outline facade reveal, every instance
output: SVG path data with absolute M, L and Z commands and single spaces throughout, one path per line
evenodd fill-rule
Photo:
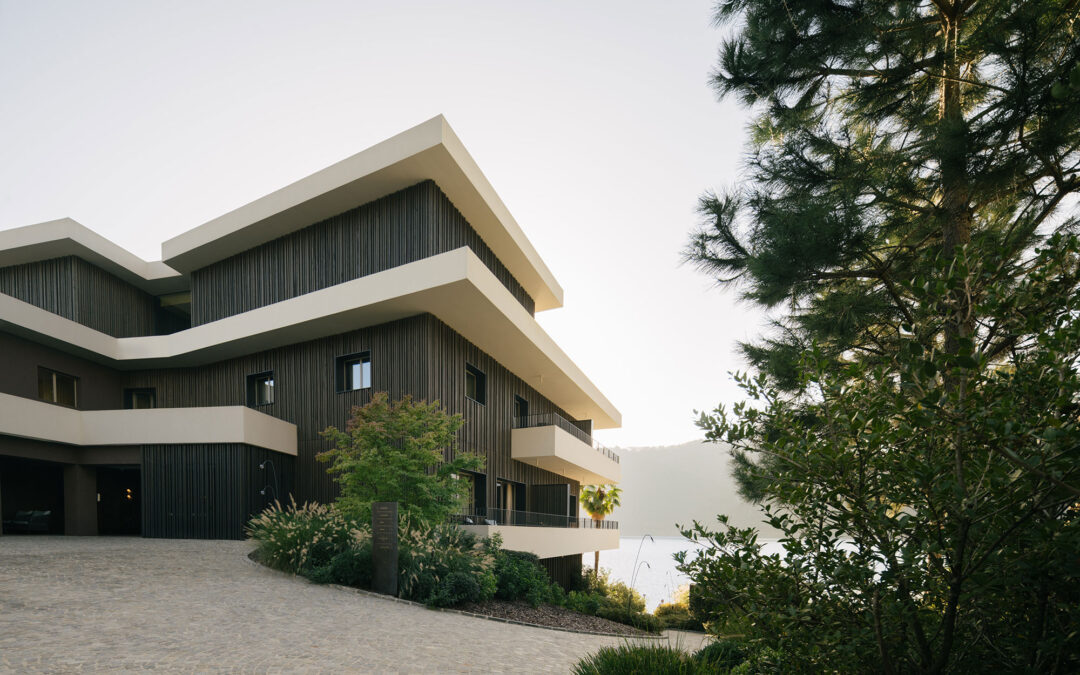
M 336 488 L 314 456 L 328 447 L 319 433 L 330 425 L 343 427 L 353 407 L 368 402 L 375 391 L 438 402 L 465 419 L 459 447 L 486 456 L 486 470 L 460 477 L 471 484 L 469 504 L 456 521 L 481 535 L 500 531 L 508 548 L 535 552 L 556 579 L 580 573 L 580 553 L 618 547 L 618 525 L 594 523 L 577 510 L 580 485 L 620 480 L 618 456 L 592 442 L 592 429 L 619 426 L 620 414 L 534 320 L 534 313 L 562 305 L 562 290 L 443 118 L 438 117 L 164 243 L 162 262 L 145 262 L 68 219 L 0 232 L 0 499 L 5 533 L 140 534 L 145 537 L 242 538 L 245 521 L 275 499 L 331 501 Z

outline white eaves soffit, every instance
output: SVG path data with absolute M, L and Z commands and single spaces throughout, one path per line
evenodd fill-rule
M 431 178 L 435 182 L 535 302 L 537 312 L 562 306 L 563 290 L 445 119 L 440 115 L 372 147 L 213 220 L 162 243 L 162 258 L 167 265 L 186 273 Z
M 0 329 L 113 366 L 125 369 L 198 365 L 367 327 L 423 313 L 434 315 L 577 419 L 592 419 L 596 428 L 620 427 L 621 414 L 467 246 L 169 335 L 120 338 L 113 337 L 0 293 Z

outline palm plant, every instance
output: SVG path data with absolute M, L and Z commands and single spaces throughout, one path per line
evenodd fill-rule
M 617 507 L 621 505 L 620 498 L 622 489 L 613 485 L 591 485 L 582 486 L 579 497 L 579 502 L 583 509 L 589 513 L 593 520 L 601 521 Z M 597 549 L 594 560 L 594 576 L 598 575 L 599 567 L 599 553 Z

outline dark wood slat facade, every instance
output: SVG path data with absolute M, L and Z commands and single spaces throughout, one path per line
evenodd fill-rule
M 47 260 L 0 268 L 0 292 L 114 337 L 129 337 L 168 334 L 186 327 L 188 323 L 161 309 L 158 298 L 77 257 L 67 256 Z
M 142 535 L 148 537 L 218 539 L 243 539 L 245 522 L 272 503 L 276 488 L 286 494 L 290 491 L 294 467 L 294 457 L 242 444 L 143 445 L 141 454 L 142 484 Z M 271 460 L 274 468 L 259 469 L 259 464 Z
M 439 400 L 448 412 L 462 414 L 466 423 L 460 435 L 460 449 L 478 452 L 487 458 L 487 504 L 494 506 L 497 478 L 530 484 L 568 483 L 572 495 L 577 496 L 577 484 L 567 478 L 510 459 L 510 438 L 514 395 L 529 400 L 530 411 L 566 413 L 432 315 L 420 315 L 387 324 L 258 353 L 201 367 L 137 371 L 123 374 L 123 387 L 155 389 L 158 407 L 182 407 L 246 405 L 246 376 L 272 370 L 275 382 L 274 403 L 255 409 L 298 425 L 298 455 L 295 493 L 298 500 L 331 501 L 337 490 L 315 455 L 329 447 L 319 434 L 329 426 L 344 428 L 353 406 L 367 404 L 373 391 L 385 391 L 395 400 L 406 395 L 425 400 Z M 338 356 L 365 351 L 371 353 L 373 385 L 370 389 L 341 393 L 336 392 L 334 367 Z M 483 370 L 487 380 L 487 402 L 484 406 L 465 397 L 465 366 L 467 362 Z
M 499 280 L 530 313 L 534 313 L 534 302 L 435 183 L 428 180 L 195 271 L 191 275 L 191 299 L 192 325 L 200 325 L 466 246 L 470 247 Z
M 511 459 L 511 437 L 516 398 L 525 401 L 530 415 L 557 413 L 590 434 L 591 420 L 575 420 L 537 390 L 431 314 L 422 314 L 384 324 L 195 367 L 124 370 L 107 367 L 48 346 L 0 331 L 0 392 L 36 399 L 38 366 L 78 378 L 79 409 L 90 410 L 123 408 L 125 389 L 153 389 L 156 408 L 248 405 L 248 375 L 273 372 L 275 401 L 255 409 L 297 425 L 297 457 L 242 444 L 194 444 L 75 450 L 55 444 L 48 452 L 0 435 L 0 454 L 22 467 L 27 457 L 74 467 L 108 463 L 85 459 L 90 453 L 141 466 L 142 534 L 149 537 L 242 538 L 245 523 L 274 499 L 329 502 L 338 492 L 316 455 L 330 446 L 319 434 L 330 426 L 345 427 L 353 407 L 369 402 L 374 391 L 386 391 L 393 400 L 406 396 L 440 403 L 449 412 L 465 418 L 458 447 L 485 456 L 483 505 L 576 516 L 579 485 L 570 479 Z M 163 334 L 231 316 L 459 248 L 467 245 L 531 315 L 534 301 L 433 181 L 428 180 L 190 273 L 191 320 L 164 311 L 159 299 L 73 255 L 0 269 L 0 291 L 117 338 Z M 340 394 L 335 386 L 337 357 L 364 352 L 371 356 L 372 387 Z M 566 585 L 580 578 L 581 558 L 574 555 L 542 561 L 551 576 Z M 483 404 L 466 395 L 466 364 L 482 373 L 486 390 Z M 498 504 L 500 480 L 525 485 L 526 503 Z M 274 471 L 258 469 L 265 460 L 273 461 Z

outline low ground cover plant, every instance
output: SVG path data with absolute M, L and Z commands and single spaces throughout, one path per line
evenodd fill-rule
M 615 647 L 605 647 L 579 661 L 572 671 L 575 675 L 625 675 L 631 673 L 655 675 L 713 675 L 721 673 L 728 675 L 753 675 L 782 672 L 776 668 L 776 653 L 768 649 L 757 652 L 748 649 L 741 641 L 729 639 L 718 639 L 693 654 L 668 645 L 636 645 L 626 644 Z

